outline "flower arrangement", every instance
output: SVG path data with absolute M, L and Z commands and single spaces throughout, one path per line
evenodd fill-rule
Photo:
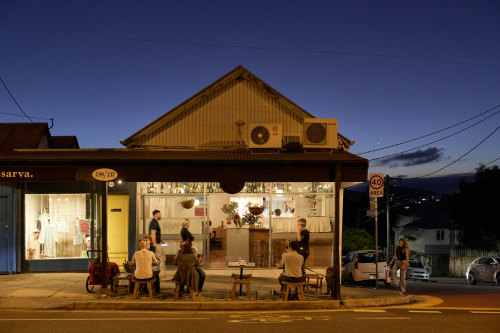
M 246 213 L 241 220 L 242 224 L 247 224 L 254 227 L 260 225 L 259 218 L 260 220 L 260 217 L 256 215 L 254 215 L 250 213 Z
M 233 220 L 234 216 L 237 212 L 238 204 L 238 202 L 234 201 L 230 201 L 230 204 L 224 204 L 222 208 L 221 207 L 222 212 L 226 214 L 229 217 L 226 219 L 230 220 Z

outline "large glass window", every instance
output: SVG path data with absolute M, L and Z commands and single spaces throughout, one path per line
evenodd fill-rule
M 26 259 L 41 259 L 74 258 L 86 257 L 86 251 L 91 249 L 91 228 L 93 224 L 90 215 L 90 194 L 25 194 L 25 237 Z

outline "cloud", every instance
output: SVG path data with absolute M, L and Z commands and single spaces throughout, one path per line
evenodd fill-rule
M 410 153 L 401 154 L 376 161 L 375 164 L 377 166 L 400 167 L 401 166 L 406 167 L 425 164 L 439 161 L 443 159 L 443 149 L 441 148 L 432 147 L 425 150 L 418 150 L 414 152 Z

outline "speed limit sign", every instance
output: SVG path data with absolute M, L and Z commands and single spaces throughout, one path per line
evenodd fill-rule
M 369 196 L 372 197 L 383 197 L 384 193 L 384 174 L 380 173 L 373 173 L 369 174 Z

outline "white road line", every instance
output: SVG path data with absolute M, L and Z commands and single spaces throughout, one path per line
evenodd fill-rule
M 0 321 L 126 321 L 140 321 L 161 320 L 208 320 L 212 318 L 145 318 L 140 318 L 0 318 Z
M 355 309 L 357 310 L 353 310 L 353 312 L 357 312 L 374 313 L 383 313 L 387 312 L 385 310 L 375 309 Z
M 500 311 L 470 311 L 470 313 L 477 314 L 500 314 Z
M 361 320 L 408 320 L 411 318 L 409 317 L 359 317 L 354 319 Z
M 409 310 L 409 312 L 414 313 L 430 313 L 439 314 L 443 313 L 441 311 L 429 310 Z

